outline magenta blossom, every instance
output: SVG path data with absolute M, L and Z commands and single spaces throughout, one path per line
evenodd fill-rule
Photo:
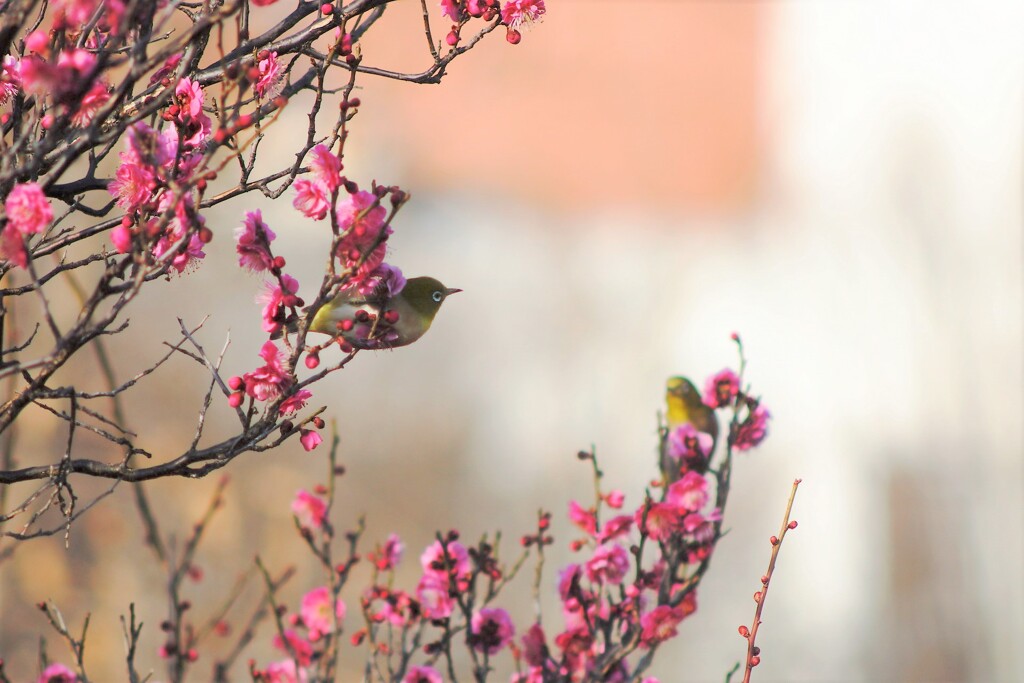
M 21 86 L 20 61 L 12 55 L 5 55 L 0 66 L 0 105 L 3 105 L 17 93 Z
M 546 11 L 544 0 L 510 0 L 502 6 L 501 14 L 502 22 L 512 29 L 517 30 L 524 26 L 528 26 L 539 20 Z
M 733 445 L 739 450 L 744 451 L 759 445 L 767 435 L 767 423 L 771 416 L 768 410 L 759 404 L 755 404 L 745 420 L 738 426 Z
M 649 507 L 641 506 L 636 512 L 634 517 L 641 533 L 646 533 L 653 541 L 665 541 L 678 531 L 681 520 L 677 506 L 667 503 L 652 503 Z
M 268 340 L 262 347 L 259 353 L 266 363 L 263 367 L 245 374 L 243 378 L 246 393 L 255 399 L 261 401 L 266 401 L 275 398 L 281 394 L 282 390 L 290 385 L 292 380 L 283 367 L 283 359 L 281 352 L 273 342 Z
M 605 522 L 597 536 L 597 540 L 602 543 L 628 534 L 632 527 L 634 520 L 632 515 L 618 515 Z
M 315 642 L 323 636 L 335 632 L 335 616 L 338 623 L 344 620 L 346 613 L 346 606 L 340 598 L 335 601 L 334 611 L 332 615 L 330 590 L 325 585 L 307 592 L 301 602 L 300 613 L 303 621 L 309 632 L 310 641 Z
M 708 502 L 708 483 L 705 477 L 695 471 L 689 471 L 681 479 L 673 483 L 667 490 L 665 502 L 683 510 L 694 512 L 699 510 Z
M 584 509 L 580 504 L 575 501 L 570 501 L 568 514 L 570 521 L 589 535 L 593 536 L 596 532 L 596 518 L 593 510 Z
M 472 645 L 474 649 L 494 655 L 510 643 L 516 633 L 509 614 L 503 609 L 484 607 L 474 614 L 471 621 Z
M 730 406 L 738 394 L 740 387 L 740 381 L 738 375 L 730 369 L 726 368 L 708 378 L 705 384 L 703 400 L 705 404 L 712 408 L 720 408 Z
M 353 289 L 365 297 L 373 301 L 388 300 L 399 294 L 405 287 L 406 279 L 400 269 L 387 263 L 382 263 L 364 277 L 358 279 L 354 279 L 347 289 Z
M 447 618 L 453 613 L 454 603 L 449 591 L 447 579 L 432 573 L 425 573 L 421 578 L 416 589 L 416 596 L 423 614 L 425 618 L 434 620 Z
M 397 534 L 392 533 L 388 537 L 383 546 L 378 549 L 378 551 L 370 554 L 369 558 L 380 571 L 388 571 L 394 569 L 401 560 L 405 547 L 400 538 Z
M 297 668 L 294 660 L 289 658 L 270 663 L 262 673 L 260 680 L 266 683 L 306 683 L 308 676 L 304 668 Z
M 460 4 L 459 0 L 441 0 L 440 4 L 442 11 L 442 16 L 445 16 L 449 18 L 454 22 L 458 22 L 460 19 Z
M 624 548 L 617 544 L 603 544 L 595 550 L 591 559 L 587 561 L 585 567 L 587 576 L 590 581 L 597 584 L 609 584 L 616 585 L 621 584 L 630 567 L 629 554 Z
M 449 541 L 443 547 L 440 541 L 436 541 L 423 552 L 420 558 L 421 566 L 425 574 L 433 574 L 445 579 L 452 573 L 458 578 L 465 578 L 470 575 L 471 569 L 468 550 L 458 541 Z
M 340 159 L 331 152 L 329 148 L 322 144 L 318 144 L 310 151 L 311 157 L 310 166 L 316 180 L 320 182 L 327 190 L 328 194 L 340 186 L 342 165 Z
M 429 666 L 412 666 L 403 678 L 401 683 L 443 683 L 442 675 L 433 668 Z
M 77 676 L 72 670 L 60 663 L 53 663 L 46 667 L 37 680 L 37 683 L 76 683 L 78 680 Z
M 286 309 L 300 305 L 297 295 L 299 284 L 297 280 L 289 275 L 283 273 L 276 283 L 272 281 L 266 283 L 264 293 L 257 297 L 258 302 L 264 305 L 262 313 L 264 331 L 272 334 L 282 330 Z
M 258 60 L 257 69 L 260 75 L 253 87 L 258 96 L 262 98 L 274 98 L 280 92 L 284 76 L 281 65 L 278 59 L 278 53 L 275 51 L 267 54 L 267 56 Z
M 41 186 L 34 182 L 27 182 L 15 186 L 10 192 L 5 202 L 5 209 L 9 227 L 23 234 L 42 233 L 53 219 L 53 214 L 51 206 Z
M 313 648 L 309 641 L 303 638 L 293 630 L 290 629 L 285 632 L 283 641 L 279 633 L 274 635 L 272 643 L 275 647 L 292 655 L 299 665 L 304 667 L 309 665 L 312 661 Z
M 239 255 L 239 265 L 254 272 L 259 272 L 272 268 L 274 259 L 270 252 L 270 243 L 275 239 L 276 235 L 263 220 L 261 210 L 247 211 L 242 225 L 235 229 L 236 250 Z
M 702 432 L 698 432 L 692 424 L 687 423 L 675 428 L 669 433 L 667 441 L 667 452 L 670 457 L 688 464 L 705 464 L 710 456 L 714 441 L 712 435 Z
M 321 220 L 326 216 L 330 206 L 330 194 L 323 184 L 309 179 L 299 179 L 294 183 L 295 195 L 293 206 L 307 217 L 317 220 Z
M 110 99 L 110 88 L 108 84 L 101 80 L 96 80 L 89 90 L 85 93 L 77 104 L 74 113 L 71 118 L 72 125 L 79 127 L 86 127 L 92 120 L 97 111 Z
M 291 504 L 291 509 L 303 529 L 311 530 L 322 528 L 327 511 L 326 501 L 304 490 L 299 490 Z
M 304 407 L 307 401 L 313 394 L 309 391 L 304 389 L 300 389 L 289 396 L 279 407 L 279 414 L 284 416 L 291 415 Z
M 642 616 L 640 622 L 642 629 L 640 639 L 640 645 L 647 648 L 674 637 L 678 632 L 676 627 L 687 615 L 682 607 L 671 607 L 667 605 L 660 605 L 650 612 Z
M 391 227 L 385 222 L 387 211 L 373 194 L 364 191 L 339 197 L 335 207 L 339 229 L 343 232 L 338 247 L 338 255 L 346 267 L 352 269 L 357 279 L 364 277 L 376 269 L 384 260 L 386 252 L 386 239 L 392 232 Z

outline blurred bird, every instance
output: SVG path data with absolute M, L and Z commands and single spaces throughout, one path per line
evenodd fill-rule
M 700 393 L 690 380 L 684 377 L 678 376 L 669 378 L 666 386 L 667 424 L 670 431 L 681 425 L 689 423 L 697 430 L 711 435 L 713 440 L 717 442 L 719 427 L 717 418 L 713 409 L 704 403 Z
M 415 277 L 407 280 L 403 288 L 395 295 L 390 297 L 376 293 L 364 295 L 352 290 L 342 290 L 334 299 L 320 307 L 313 318 L 308 330 L 342 338 L 355 348 L 372 350 L 398 347 L 413 343 L 426 333 L 447 296 L 463 290 L 445 287 L 440 281 L 430 277 Z

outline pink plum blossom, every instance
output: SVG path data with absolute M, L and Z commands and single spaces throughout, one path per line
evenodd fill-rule
M 283 82 L 284 74 L 278 58 L 278 52 L 268 52 L 265 57 L 257 61 L 257 68 L 260 75 L 253 88 L 260 98 L 273 98 L 279 93 Z
M 669 456 L 689 464 L 702 464 L 706 463 L 713 447 L 713 437 L 709 434 L 702 432 L 698 432 L 692 424 L 687 423 L 677 427 L 670 432 L 667 441 L 667 451 Z
M 470 576 L 471 568 L 469 554 L 466 548 L 459 541 L 450 541 L 443 545 L 439 540 L 428 546 L 420 558 L 420 564 L 425 574 L 433 574 L 445 579 L 452 573 L 459 578 L 464 578 Z
M 386 251 L 385 239 L 392 233 L 391 227 L 385 222 L 387 211 L 373 194 L 365 191 L 359 191 L 353 194 L 347 194 L 339 198 L 335 207 L 339 229 L 343 234 L 338 246 L 338 255 L 347 268 L 356 269 L 355 278 L 359 279 L 366 276 L 373 271 L 383 262 Z
M 388 571 L 394 569 L 398 564 L 403 556 L 405 547 L 400 538 L 397 534 L 392 533 L 388 537 L 383 546 L 376 552 L 371 554 L 370 558 L 374 563 L 378 570 L 383 571 Z
M 246 393 L 257 400 L 264 401 L 275 398 L 291 383 L 291 379 L 283 367 L 283 359 L 281 352 L 273 342 L 268 340 L 261 348 L 259 355 L 266 363 L 263 367 L 245 374 L 243 378 Z
M 642 616 L 640 622 L 642 629 L 640 637 L 640 645 L 647 648 L 674 637 L 678 632 L 676 627 L 687 615 L 682 607 L 671 607 L 667 605 L 660 605 L 650 612 Z
M 265 290 L 256 300 L 263 305 L 262 318 L 264 331 L 271 333 L 280 332 L 283 328 L 283 322 L 286 308 L 297 306 L 299 299 L 295 296 L 299 288 L 298 280 L 287 274 L 282 274 L 277 282 L 270 281 L 266 283 Z
M 659 541 L 666 540 L 678 531 L 681 520 L 677 506 L 667 503 L 653 503 L 649 507 L 641 506 L 634 515 L 636 522 L 642 533 L 646 533 L 652 540 Z
M 568 514 L 570 521 L 589 535 L 593 536 L 596 532 L 596 518 L 593 510 L 584 509 L 580 504 L 573 500 L 569 504 L 569 509 Z
M 291 504 L 291 510 L 298 520 L 301 527 L 308 530 L 318 529 L 322 527 L 327 514 L 327 506 L 325 501 L 319 497 L 305 490 L 299 490 Z
M 77 675 L 70 669 L 64 665 L 59 663 L 53 663 L 45 668 L 37 680 L 37 683 L 76 683 L 78 679 Z
M 273 265 L 273 257 L 270 252 L 269 245 L 275 239 L 276 235 L 263 220 L 261 210 L 247 211 L 242 225 L 235 229 L 236 250 L 239 255 L 239 265 L 254 272 L 269 270 Z
M 71 118 L 71 122 L 74 126 L 81 127 L 87 126 L 92 120 L 95 114 L 110 98 L 110 88 L 108 84 L 101 80 L 97 80 L 82 97 L 75 110 Z
M 454 602 L 450 594 L 447 579 L 432 573 L 425 573 L 421 578 L 416 589 L 416 595 L 425 618 L 433 620 L 446 618 L 450 616 L 454 608 Z
M 738 427 L 734 441 L 734 446 L 739 450 L 744 451 L 759 445 L 767 435 L 767 423 L 771 416 L 768 410 L 760 404 L 756 404 L 747 417 Z
M 12 55 L 5 55 L 0 66 L 0 105 L 3 105 L 17 93 L 21 86 L 20 61 Z
M 730 406 L 738 394 L 740 381 L 738 375 L 730 369 L 725 368 L 706 380 L 703 398 L 704 403 L 712 408 L 720 408 Z
M 483 607 L 471 618 L 472 645 L 474 649 L 494 655 L 510 643 L 515 633 L 514 626 L 508 613 L 504 609 Z
M 596 539 L 601 543 L 626 535 L 632 528 L 634 520 L 632 515 L 619 515 L 610 519 L 604 523 Z
M 412 666 L 403 678 L 401 683 L 443 683 L 442 675 L 432 667 L 423 665 L 425 666 Z
M 313 647 L 310 642 L 301 636 L 292 629 L 287 629 L 284 634 L 284 639 L 281 638 L 280 634 L 275 634 L 272 642 L 275 647 L 293 656 L 300 666 L 304 667 L 309 665 L 312 661 Z
M 310 152 L 311 157 L 310 166 L 316 180 L 320 182 L 327 190 L 328 194 L 340 186 L 342 165 L 340 159 L 323 144 L 317 144 Z
M 623 547 L 617 544 L 603 544 L 595 550 L 590 560 L 584 565 L 588 579 L 594 583 L 618 585 L 622 582 L 630 566 L 629 555 Z
M 687 511 L 695 512 L 701 509 L 708 501 L 708 483 L 705 477 L 695 471 L 689 471 L 682 478 L 671 485 L 666 494 L 665 502 Z
M 540 667 L 546 663 L 548 656 L 548 651 L 545 634 L 543 628 L 540 623 L 534 623 L 521 638 L 523 656 L 525 661 L 532 667 Z
M 272 662 L 263 670 L 263 676 L 260 680 L 266 683 L 306 683 L 308 677 L 305 668 L 297 668 L 294 660 L 290 658 Z
M 51 206 L 41 186 L 34 182 L 27 182 L 15 186 L 10 192 L 5 202 L 5 209 L 9 227 L 23 234 L 42 233 L 53 219 L 53 214 Z
M 344 620 L 346 613 L 346 606 L 340 598 L 336 599 L 333 616 L 331 608 L 331 594 L 328 587 L 322 586 L 306 593 L 301 602 L 300 613 L 303 621 L 309 632 L 309 639 L 314 642 L 324 636 L 335 631 L 335 616 L 339 623 Z
M 279 414 L 284 416 L 291 415 L 304 407 L 308 399 L 312 396 L 311 392 L 305 389 L 300 389 L 289 396 L 279 407 Z
M 321 220 L 326 216 L 330 206 L 330 194 L 323 184 L 309 179 L 298 179 L 294 184 L 295 196 L 293 202 L 293 206 L 306 216 L 315 220 Z
M 501 12 L 502 22 L 512 29 L 517 30 L 524 26 L 528 26 L 537 21 L 546 11 L 544 0 L 510 0 L 503 5 Z

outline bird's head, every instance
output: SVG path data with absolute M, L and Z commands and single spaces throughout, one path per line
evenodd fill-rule
M 431 322 L 447 297 L 452 294 L 462 291 L 461 289 L 447 287 L 439 281 L 431 277 L 415 277 L 407 280 L 405 287 L 401 290 L 400 295 L 415 309 L 418 314 Z

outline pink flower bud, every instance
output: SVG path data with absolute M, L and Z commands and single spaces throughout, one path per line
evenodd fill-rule
M 305 359 L 305 364 L 308 369 L 314 369 L 319 366 L 320 361 L 319 357 L 317 353 L 308 353 Z
M 456 46 L 459 40 L 459 35 L 455 27 L 446 35 L 446 43 L 452 47 Z
M 749 637 L 749 630 L 747 626 L 745 625 L 740 625 L 738 631 L 741 636 L 745 638 Z
M 513 45 L 520 44 L 522 36 L 520 32 L 514 29 L 508 29 L 506 36 L 507 42 Z
M 229 405 L 233 408 L 238 408 L 242 404 L 244 397 L 244 392 L 236 392 L 229 395 L 228 400 Z
M 320 8 L 322 15 L 328 15 L 332 14 L 333 10 L 333 6 L 329 3 L 323 3 Z
M 47 33 L 41 30 L 38 30 L 31 33 L 25 40 L 25 46 L 28 51 L 43 53 L 48 52 L 48 47 L 49 39 Z
M 129 252 L 131 248 L 132 239 L 131 230 L 122 224 L 112 229 L 110 236 L 112 244 L 117 252 L 123 254 Z
M 787 528 L 791 530 L 797 528 L 798 524 L 795 520 L 788 523 Z
M 229 388 L 235 391 L 242 389 L 244 386 L 244 380 L 239 376 L 233 376 L 228 380 L 227 384 Z

